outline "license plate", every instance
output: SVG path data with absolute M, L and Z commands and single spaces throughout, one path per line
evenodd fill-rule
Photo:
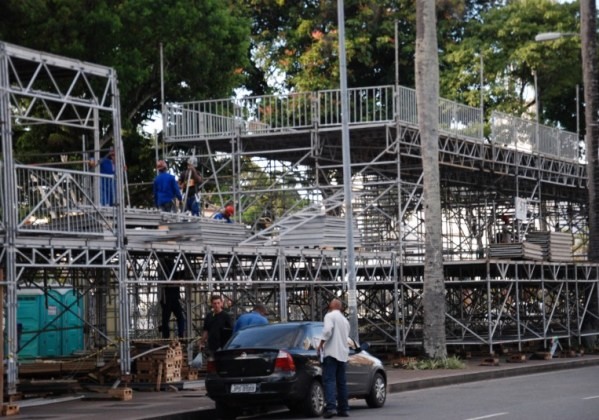
M 231 393 L 251 393 L 256 392 L 256 384 L 252 383 L 247 383 L 249 384 L 232 384 L 231 387 Z

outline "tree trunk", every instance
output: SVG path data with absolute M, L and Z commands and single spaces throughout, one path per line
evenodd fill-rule
M 423 341 L 425 356 L 432 358 L 446 358 L 445 311 L 445 291 L 443 274 L 442 233 L 440 190 L 438 135 L 439 95 L 439 70 L 437 46 L 435 0 L 416 0 L 417 15 L 416 20 L 416 91 L 423 171 L 424 208 L 425 224 L 425 255 L 424 278 L 423 306 L 424 312 Z
M 589 261 L 599 262 L 599 224 L 597 218 L 599 214 L 599 202 L 596 194 L 599 181 L 598 153 L 599 149 L 599 133 L 597 125 L 597 80 L 596 73 L 597 69 L 596 60 L 596 5 L 595 0 L 581 0 L 580 4 L 581 18 L 581 34 L 585 113 L 586 149 L 589 203 L 588 214 L 589 233 L 588 256 Z
M 597 195 L 597 190 L 599 186 L 599 130 L 597 125 L 598 117 L 598 97 L 597 68 L 596 15 L 597 11 L 595 0 L 580 0 L 581 22 L 581 34 L 585 113 L 585 138 L 587 165 L 588 211 L 588 260 L 592 262 L 599 262 L 599 210 L 599 201 Z M 598 331 L 599 327 L 599 321 L 590 316 L 586 316 L 582 329 L 586 333 Z M 598 297 L 599 290 L 592 289 L 593 296 L 587 296 L 589 312 L 596 314 L 599 308 Z M 583 336 L 583 346 L 591 348 L 597 345 L 597 335 Z

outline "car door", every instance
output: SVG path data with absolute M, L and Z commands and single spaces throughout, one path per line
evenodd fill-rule
M 373 360 L 362 355 L 360 351 L 356 352 L 355 343 L 350 339 L 351 342 L 348 362 L 346 368 L 346 375 L 349 395 L 365 395 L 369 389 L 371 380 L 370 376 L 373 368 Z

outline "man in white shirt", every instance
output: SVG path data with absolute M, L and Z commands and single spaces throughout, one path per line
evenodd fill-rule
M 350 327 L 349 322 L 341 312 L 342 306 L 341 300 L 333 299 L 329 305 L 329 310 L 324 319 L 324 326 L 321 339 L 318 350 L 321 354 L 323 373 L 323 381 L 325 397 L 325 411 L 323 415 L 324 418 L 331 418 L 335 415 L 339 417 L 349 417 L 348 392 L 346 378 L 346 366 L 349 354 L 348 339 L 350 331 Z

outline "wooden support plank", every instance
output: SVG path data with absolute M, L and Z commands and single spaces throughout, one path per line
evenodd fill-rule
M 6 416 L 15 415 L 19 414 L 20 407 L 18 405 L 8 404 L 3 404 L 2 407 L 1 412 L 2 416 Z
M 161 363 L 158 368 L 158 372 L 156 380 L 156 391 L 160 391 L 161 387 L 162 375 L 163 368 L 163 364 Z

